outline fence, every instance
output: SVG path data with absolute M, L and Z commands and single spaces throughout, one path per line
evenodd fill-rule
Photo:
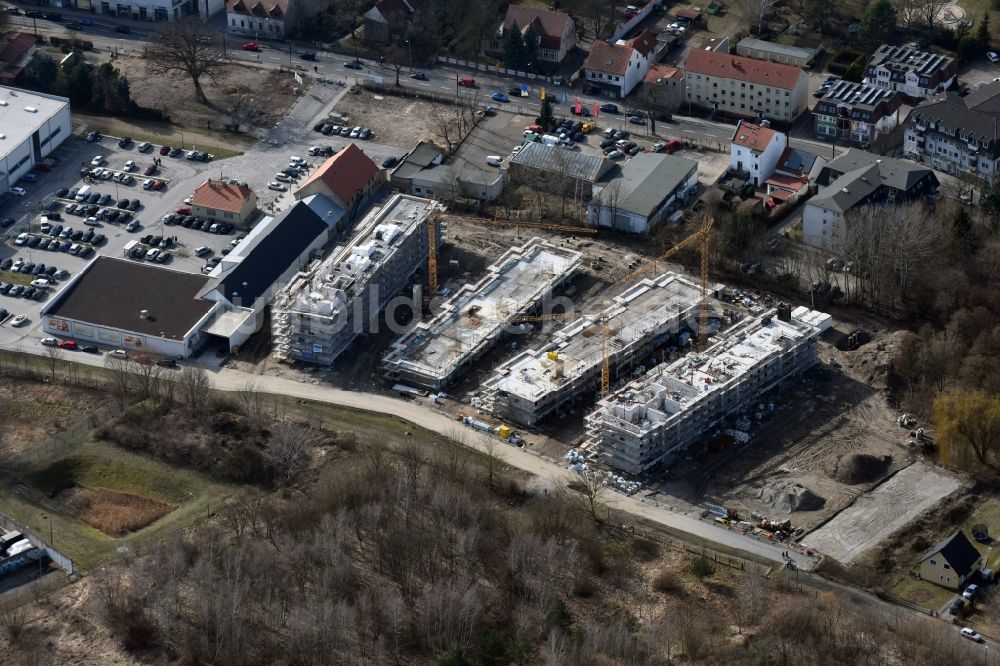
M 900 597 L 884 592 L 876 592 L 876 596 L 879 598 L 894 604 L 904 606 L 911 609 L 930 616 L 936 616 L 935 612 L 919 606 L 914 603 Z
M 18 531 L 37 548 L 44 551 L 50 558 L 54 562 L 69 574 L 74 574 L 76 571 L 72 559 L 47 544 L 27 528 L 4 514 L 0 514 L 0 525 L 9 531 Z
M 486 73 L 492 73 L 498 75 L 508 76 L 531 81 L 539 81 L 552 84 L 555 80 L 550 76 L 515 70 L 473 61 L 469 61 L 443 56 L 437 56 L 436 61 L 440 63 L 463 67 Z

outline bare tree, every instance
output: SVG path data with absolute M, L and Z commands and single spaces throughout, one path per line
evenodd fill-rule
M 499 466 L 503 459 L 501 451 L 502 443 L 495 437 L 484 433 L 480 438 L 480 449 L 485 456 L 486 460 L 486 468 L 489 487 L 493 488 L 494 478 Z
M 595 211 L 595 217 L 593 221 L 593 226 L 600 227 L 602 218 L 606 210 L 609 217 L 609 225 L 612 230 L 616 230 L 616 222 L 618 210 L 624 197 L 621 188 L 621 182 L 618 178 L 604 186 L 591 202 L 592 207 Z
M 314 440 L 312 432 L 307 426 L 286 422 L 282 422 L 273 429 L 270 437 L 265 445 L 263 455 L 265 461 L 272 470 L 276 478 L 283 483 L 289 483 L 299 476 L 306 468 L 309 462 L 309 450 Z
M 54 383 L 56 378 L 56 373 L 60 362 L 64 360 L 64 355 L 59 347 L 54 345 L 52 346 L 46 347 L 46 362 L 49 367 L 50 375 L 50 381 Z
M 440 140 L 444 142 L 448 154 L 451 155 L 455 148 L 457 139 L 455 135 L 455 129 L 452 125 L 452 118 L 448 115 L 442 112 L 436 112 L 430 119 L 435 134 Z
M 132 381 L 130 369 L 131 362 L 126 358 L 121 358 L 116 356 L 108 355 L 104 357 L 104 367 L 109 370 L 111 389 L 112 394 L 118 398 L 121 410 L 124 411 L 128 406 L 131 397 Z
M 141 400 L 145 400 L 158 397 L 160 389 L 161 369 L 157 364 L 150 359 L 146 358 L 140 361 L 132 362 L 128 363 L 128 371 L 134 375 L 134 384 Z
M 240 408 L 245 417 L 252 423 L 259 424 L 264 420 L 267 415 L 264 402 L 265 397 L 259 385 L 255 382 L 251 381 L 246 381 L 237 393 L 237 397 Z
M 194 409 L 205 404 L 212 389 L 212 383 L 204 369 L 187 366 L 183 369 L 177 380 L 179 393 L 182 401 L 189 409 Z
M 386 51 L 384 55 L 385 61 L 391 67 L 395 74 L 395 84 L 397 87 L 401 85 L 400 80 L 401 71 L 409 64 L 407 49 L 396 44 L 392 44 Z
M 0 607 L 0 626 L 2 626 L 10 640 L 16 642 L 20 638 L 23 633 L 28 621 L 28 606 L 11 601 Z
M 202 77 L 207 76 L 214 81 L 216 72 L 228 63 L 220 44 L 216 43 L 217 33 L 198 17 L 186 17 L 165 24 L 151 35 L 149 44 L 145 50 L 145 58 L 152 74 L 160 75 L 172 72 L 180 72 L 190 77 L 198 100 L 205 105 L 209 103 L 201 84 Z
M 599 473 L 592 471 L 586 471 L 575 480 L 575 486 L 582 494 L 588 510 L 593 520 L 597 523 L 602 522 L 600 518 L 598 510 L 603 496 L 606 489 L 603 478 Z
M 762 33 L 764 20 L 778 0 L 736 0 L 736 8 L 738 13 L 745 23 L 748 29 L 757 28 L 757 35 Z

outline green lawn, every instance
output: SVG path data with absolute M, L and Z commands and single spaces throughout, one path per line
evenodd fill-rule
M 988 558 L 987 566 L 996 571 L 1000 561 L 1000 510 L 1000 498 L 991 497 L 981 504 L 959 528 L 971 539 L 972 535 L 972 526 L 980 523 L 988 525 L 991 540 L 985 544 L 972 541 L 975 546 Z
M 51 520 L 54 546 L 72 558 L 79 568 L 85 571 L 112 556 L 118 545 L 148 546 L 204 518 L 243 488 L 237 485 L 219 482 L 193 471 L 174 467 L 147 456 L 127 451 L 103 442 L 88 441 L 65 455 L 58 454 L 39 460 L 21 472 L 21 478 L 38 493 L 0 486 L 0 503 L 5 514 L 34 530 L 43 538 L 48 538 Z M 169 503 L 176 507 L 173 511 L 145 528 L 121 538 L 110 537 L 65 513 L 59 513 L 60 505 L 45 498 L 75 485 L 92 488 L 103 488 L 134 493 Z
M 1000 11 L 994 8 L 993 0 L 960 0 L 957 4 L 966 11 L 969 18 L 974 19 L 977 25 L 981 20 L 984 12 L 988 11 L 990 15 L 990 22 L 991 42 L 994 44 L 998 43 L 996 37 L 1000 28 Z M 975 26 L 972 31 L 973 36 L 975 33 Z
M 955 592 L 918 578 L 912 577 L 908 572 L 891 590 L 892 594 L 929 610 L 938 610 L 946 604 Z

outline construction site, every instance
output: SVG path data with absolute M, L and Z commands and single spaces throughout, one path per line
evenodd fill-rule
M 533 426 L 543 419 L 581 400 L 591 400 L 602 393 L 611 376 L 620 377 L 634 370 L 644 372 L 643 364 L 656 349 L 669 346 L 682 347 L 691 336 L 689 323 L 697 319 L 703 297 L 699 285 L 669 271 L 654 278 L 645 278 L 614 299 L 610 305 L 599 312 L 580 316 L 556 332 L 547 347 L 526 349 L 498 367 L 483 386 L 483 408 L 499 418 L 508 419 L 523 425 Z
M 746 318 L 714 336 L 713 344 L 702 352 L 691 352 L 669 364 L 661 371 L 649 373 L 602 400 L 586 419 L 588 445 L 596 448 L 609 466 L 632 475 L 644 475 L 667 462 L 731 416 L 757 403 L 762 395 L 815 364 L 817 358 L 815 343 L 818 336 L 830 327 L 831 316 L 802 307 L 794 309 L 784 305 L 758 317 Z
M 350 243 L 333 251 L 328 258 L 307 272 L 297 274 L 275 299 L 272 321 L 272 334 L 275 356 L 281 360 L 292 360 L 324 365 L 333 364 L 338 357 L 359 335 L 372 333 L 386 304 L 412 283 L 414 276 L 428 266 L 428 256 L 434 256 L 445 236 L 439 217 L 444 208 L 430 199 L 395 194 L 381 206 L 374 209 L 363 219 Z
M 559 248 L 536 237 L 520 247 L 511 248 L 497 262 L 490 266 L 479 281 L 463 285 L 430 320 L 418 324 L 394 343 L 382 363 L 384 375 L 392 381 L 404 381 L 434 390 L 439 390 L 453 383 L 461 372 L 497 343 L 511 325 L 517 326 L 518 319 L 535 310 L 576 272 L 583 256 L 580 252 Z

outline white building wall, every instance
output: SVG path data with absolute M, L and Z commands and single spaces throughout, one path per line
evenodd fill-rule
M 67 100 L 66 105 L 57 113 L 47 120 L 43 122 L 34 135 L 28 138 L 10 151 L 0 159 L 0 166 L 7 175 L 9 184 L 13 185 L 18 179 L 31 170 L 35 163 L 49 155 L 71 135 L 72 131 L 70 107 Z
M 731 144 L 731 161 L 730 168 L 739 169 L 749 172 L 754 185 L 760 185 L 772 175 L 780 157 L 786 146 L 786 136 L 782 133 L 776 133 L 770 143 L 760 152 L 735 143 Z
M 826 250 L 833 251 L 838 249 L 839 244 L 843 242 L 846 233 L 842 215 L 836 212 L 828 210 L 806 202 L 803 212 L 803 242 L 808 245 Z
M 262 17 L 249 16 L 244 14 L 227 12 L 226 17 L 227 31 L 232 34 L 257 38 L 278 39 L 283 39 L 285 34 L 284 20 L 279 20 Z

